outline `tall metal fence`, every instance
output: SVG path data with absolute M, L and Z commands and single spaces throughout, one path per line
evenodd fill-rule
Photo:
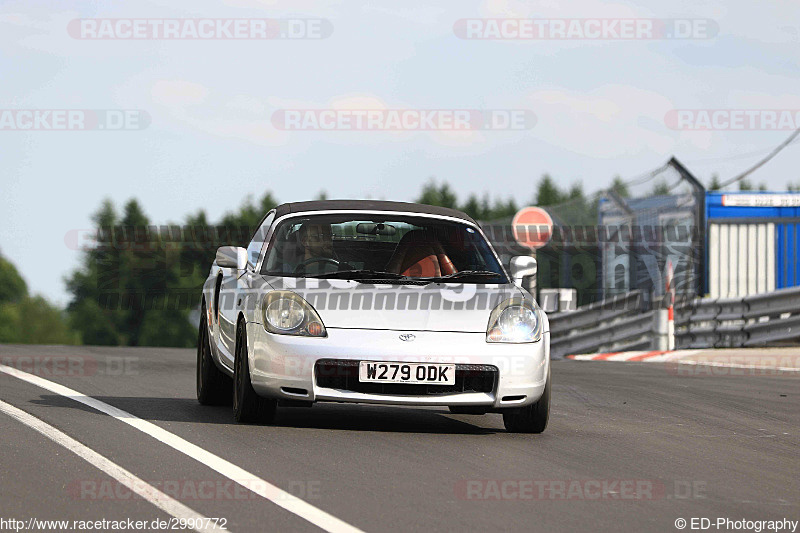
M 656 299 L 645 305 L 654 305 L 664 294 L 668 264 L 672 270 L 672 290 L 682 297 L 694 297 L 702 293 L 704 227 L 704 187 L 674 158 L 667 163 L 640 176 L 618 183 L 612 188 L 585 195 L 578 184 L 558 203 L 544 203 L 540 205 L 550 216 L 553 222 L 552 232 L 546 244 L 533 252 L 514 243 L 510 219 L 490 221 L 483 225 L 492 244 L 505 261 L 513 255 L 534 255 L 538 263 L 536 283 L 538 289 L 576 289 L 578 306 L 594 303 L 633 291 L 640 291 L 643 300 Z

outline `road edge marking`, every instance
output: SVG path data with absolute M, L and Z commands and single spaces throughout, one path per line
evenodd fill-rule
M 567 355 L 566 359 L 578 361 L 634 362 L 671 364 L 714 367 L 738 369 L 786 372 L 800 372 L 800 367 L 765 366 L 756 364 L 733 363 L 727 361 L 703 360 L 699 361 L 687 359 L 706 350 L 700 349 L 684 349 L 672 351 L 657 351 L 643 352 L 639 351 L 623 352 L 613 352 L 597 354 L 583 354 Z
M 88 463 L 111 477 L 153 505 L 170 515 L 180 520 L 192 520 L 196 523 L 210 524 L 210 520 L 146 482 L 132 473 L 61 431 L 38 418 L 0 399 L 0 411 L 58 444 L 70 451 Z M 193 528 L 197 532 L 210 531 L 216 528 Z
M 716 361 L 683 361 L 679 360 L 673 362 L 682 365 L 705 366 L 740 369 L 753 370 L 767 370 L 771 371 L 773 370 L 781 372 L 800 372 L 800 368 L 790 367 L 769 367 L 765 366 L 731 363 Z
M 59 384 L 0 363 L 0 371 L 14 377 L 90 407 L 129 425 L 212 469 L 227 478 L 314 525 L 330 533 L 365 533 L 359 529 L 264 480 L 228 461 L 152 423 L 111 405 Z

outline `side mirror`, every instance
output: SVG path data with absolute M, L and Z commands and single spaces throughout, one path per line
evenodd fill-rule
M 536 275 L 537 269 L 537 263 L 536 259 L 530 256 L 517 256 L 511 259 L 511 273 L 515 283 L 520 286 L 524 277 Z
M 223 246 L 218 248 L 215 261 L 218 266 L 226 268 L 233 268 L 239 270 L 244 270 L 247 262 L 247 252 L 244 248 L 231 246 Z

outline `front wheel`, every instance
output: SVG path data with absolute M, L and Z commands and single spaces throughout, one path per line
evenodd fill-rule
M 197 399 L 201 405 L 224 405 L 230 403 L 232 384 L 230 378 L 219 369 L 214 362 L 211 355 L 209 334 L 205 307 L 202 308 L 197 345 L 196 378 L 196 387 Z
M 269 423 L 274 421 L 277 405 L 277 400 L 260 397 L 253 389 L 249 370 L 247 341 L 245 324 L 240 322 L 237 328 L 235 349 L 233 407 L 235 421 L 241 423 L 252 423 L 256 422 Z
M 518 409 L 508 410 L 503 413 L 503 418 L 505 427 L 508 432 L 517 433 L 542 433 L 547 426 L 549 416 L 550 394 L 551 384 L 549 369 L 544 391 L 541 398 L 537 402 L 525 407 Z

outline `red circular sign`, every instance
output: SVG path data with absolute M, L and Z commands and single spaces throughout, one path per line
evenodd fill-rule
M 552 234 L 553 221 L 549 214 L 543 209 L 536 207 L 525 207 L 517 212 L 512 221 L 512 231 L 517 243 L 524 247 L 535 249 L 545 246 L 551 238 Z

